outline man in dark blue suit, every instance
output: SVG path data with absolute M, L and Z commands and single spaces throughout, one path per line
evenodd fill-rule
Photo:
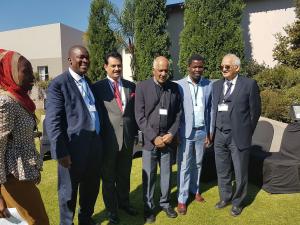
M 58 187 L 60 214 L 60 225 L 72 225 L 76 206 L 77 194 L 79 189 L 79 203 L 80 207 L 78 217 L 79 225 L 90 225 L 94 224 L 91 218 L 94 211 L 94 206 L 98 195 L 100 182 L 100 163 L 102 151 L 102 141 L 100 133 L 100 107 L 95 101 L 91 84 L 86 75 L 89 65 L 89 55 L 87 50 L 82 46 L 72 46 L 69 51 L 69 57 L 68 59 L 70 66 L 68 70 L 54 79 L 51 83 L 48 89 L 46 109 L 46 129 L 50 140 L 52 157 L 58 161 Z
M 227 54 L 224 57 L 220 68 L 224 78 L 213 83 L 212 92 L 212 108 L 213 116 L 212 128 L 214 139 L 214 145 L 216 166 L 217 172 L 220 200 L 215 206 L 217 210 L 226 207 L 230 202 L 232 203 L 231 216 L 238 216 L 242 211 L 244 205 L 247 192 L 248 178 L 248 170 L 249 154 L 252 136 L 261 113 L 261 103 L 259 89 L 255 80 L 239 75 L 240 67 L 240 60 L 235 54 Z M 233 193 L 232 180 L 233 170 L 235 177 L 235 190 Z

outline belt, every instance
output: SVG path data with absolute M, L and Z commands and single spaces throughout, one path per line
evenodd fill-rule
M 202 126 L 198 127 L 193 127 L 194 130 L 200 130 L 204 129 L 205 126 Z

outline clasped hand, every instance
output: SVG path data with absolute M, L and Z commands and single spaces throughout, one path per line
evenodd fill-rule
M 159 149 L 160 148 L 162 148 L 166 146 L 166 145 L 171 143 L 173 139 L 173 135 L 169 133 L 166 134 L 162 136 L 158 136 L 154 139 L 154 143 L 155 147 Z

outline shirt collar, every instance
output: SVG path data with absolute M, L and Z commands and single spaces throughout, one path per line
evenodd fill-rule
M 82 76 L 73 71 L 69 66 L 69 71 L 71 75 L 75 80 L 75 81 L 79 82 L 81 79 L 85 77 L 85 75 Z
M 187 77 L 187 81 L 192 84 L 194 85 L 195 84 L 191 79 L 189 75 Z M 200 85 L 203 78 L 202 77 L 201 75 L 199 82 L 198 81 L 197 85 Z
M 107 75 L 107 78 L 111 83 L 112 84 L 116 81 L 114 80 Z M 117 82 L 119 83 L 117 84 L 121 84 L 121 79 L 119 78 Z
M 240 75 L 237 74 L 233 80 L 231 80 L 232 85 L 235 85 L 238 77 Z M 224 83 L 227 81 L 226 78 Z

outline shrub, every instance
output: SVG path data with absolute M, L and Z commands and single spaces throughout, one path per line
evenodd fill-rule
M 252 60 L 245 61 L 245 62 L 241 69 L 242 69 L 241 73 L 246 75 L 246 76 L 251 78 L 256 75 L 260 73 L 268 67 L 265 63 L 261 64 L 259 64 L 256 60 L 250 59 Z
M 243 62 L 244 56 L 244 45 L 242 35 L 241 23 L 243 11 L 245 4 L 242 0 L 194 0 L 185 0 L 184 21 L 184 27 L 180 35 L 180 46 L 179 63 L 178 63 L 182 75 L 187 74 L 187 60 L 191 55 L 196 53 L 204 56 L 206 60 L 206 74 L 208 74 L 210 78 L 219 78 L 222 76 L 219 70 L 219 66 L 224 55 L 228 53 L 233 53 L 240 57 Z
M 166 30 L 166 26 L 167 20 L 165 3 L 166 5 L 166 0 L 136 0 L 135 21 L 135 46 L 136 66 L 135 75 L 134 79 L 138 81 L 144 80 L 152 76 L 152 67 L 153 61 L 156 56 L 166 56 L 168 59 L 170 55 L 168 50 L 170 43 L 169 36 Z
M 264 70 L 255 76 L 253 77 L 257 80 L 259 87 L 260 85 L 261 90 L 270 89 L 274 90 L 287 89 L 292 87 L 300 83 L 300 69 L 294 69 L 290 67 L 280 65 L 273 68 L 269 68 Z
M 262 106 L 262 116 L 270 118 L 276 120 L 284 122 L 288 122 L 289 120 L 288 116 L 289 108 L 288 100 L 287 100 L 285 95 L 283 91 L 277 90 L 278 91 L 270 90 L 265 90 L 261 92 Z

